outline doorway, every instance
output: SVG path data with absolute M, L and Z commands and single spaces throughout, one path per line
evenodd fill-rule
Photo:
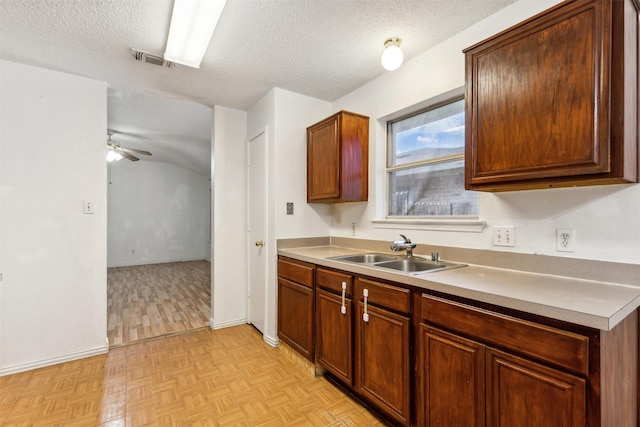
M 210 108 L 196 103 L 148 95 L 137 94 L 109 89 L 107 122 L 112 142 L 134 154 L 139 160 L 128 157 L 108 163 L 107 220 L 107 250 L 108 332 L 110 345 L 120 345 L 153 337 L 173 334 L 208 326 L 211 313 L 211 202 L 211 133 L 212 113 Z

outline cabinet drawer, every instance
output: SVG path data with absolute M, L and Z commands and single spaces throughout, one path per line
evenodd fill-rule
M 282 277 L 311 288 L 313 287 L 314 265 L 300 261 L 284 258 L 278 258 L 278 276 Z
M 364 289 L 368 289 L 368 303 L 388 308 L 394 310 L 406 313 L 410 313 L 410 290 L 362 278 L 357 278 L 356 283 L 356 288 L 355 299 L 363 301 L 363 293 Z
M 351 275 L 321 268 L 318 268 L 316 274 L 316 284 L 318 286 L 335 293 L 341 294 L 342 290 L 342 282 L 346 283 L 346 295 L 350 297 L 353 293 L 353 278 Z
M 570 332 L 523 320 L 462 304 L 423 294 L 421 300 L 421 317 L 426 321 L 473 337 L 481 341 L 514 350 L 551 363 L 583 375 L 588 375 L 588 353 L 589 341 L 588 337 Z

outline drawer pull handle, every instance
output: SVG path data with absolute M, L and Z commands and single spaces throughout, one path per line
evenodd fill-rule
M 341 309 L 341 313 L 342 315 L 346 315 L 347 310 L 346 307 L 346 300 L 345 302 L 346 294 L 346 282 L 342 282 L 342 290 Z
M 369 322 L 368 305 L 368 295 L 369 297 L 368 289 L 364 289 L 363 291 L 364 301 L 364 308 L 363 321 L 366 322 L 364 323 Z

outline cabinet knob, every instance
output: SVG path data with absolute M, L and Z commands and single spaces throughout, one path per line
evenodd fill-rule
M 263 247 L 264 246 L 264 242 L 262 241 L 256 241 L 255 244 L 255 246 L 259 247 Z

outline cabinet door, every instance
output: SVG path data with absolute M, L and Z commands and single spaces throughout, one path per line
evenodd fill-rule
M 313 289 L 280 277 L 278 279 L 278 335 L 281 340 L 289 345 L 308 359 L 313 361 L 314 355 L 314 339 L 313 320 L 314 298 Z
M 344 304 L 341 297 L 322 290 L 317 290 L 316 328 L 317 338 L 317 361 L 330 372 L 349 385 L 353 385 L 352 331 L 352 318 L 353 314 L 351 300 L 345 297 Z
M 584 379 L 526 360 L 492 349 L 487 349 L 487 424 L 496 427 L 584 427 L 586 420 L 586 387 Z
M 410 344 L 409 340 L 410 326 L 409 318 L 370 305 L 367 307 L 368 321 L 363 321 L 364 309 L 364 303 L 358 302 L 358 316 L 356 320 L 357 372 L 357 380 L 356 389 L 366 398 L 370 400 L 388 415 L 403 425 L 408 425 L 410 421 L 410 367 L 409 354 Z
M 439 427 L 457 426 L 480 427 L 485 425 L 485 362 L 483 345 L 421 324 L 420 327 L 418 349 L 419 401 L 417 405 L 420 426 Z
M 466 189 L 495 191 L 513 189 L 544 188 L 579 184 L 637 182 L 636 157 L 637 136 L 631 128 L 637 119 L 637 24 L 637 10 L 631 6 L 634 2 L 581 0 L 564 2 L 529 20 L 466 50 Z M 623 45 L 628 44 L 629 62 L 623 65 Z M 628 121 L 627 129 L 623 131 L 623 121 Z M 627 15 L 632 17 L 628 23 L 623 21 Z
M 324 121 L 308 129 L 307 134 L 307 201 L 309 202 L 340 198 L 341 194 L 340 179 L 341 150 L 338 132 L 339 121 L 338 116 L 334 116 L 329 120 Z

